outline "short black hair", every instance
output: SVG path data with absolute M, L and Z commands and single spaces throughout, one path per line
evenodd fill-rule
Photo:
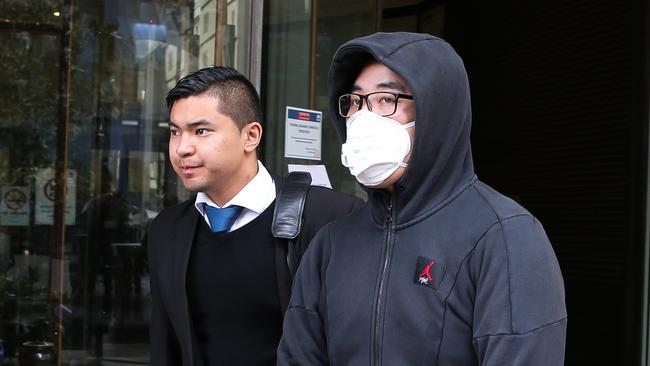
M 262 124 L 262 109 L 259 95 L 251 82 L 234 68 L 223 66 L 213 66 L 198 70 L 180 79 L 177 83 L 168 93 L 166 99 L 167 106 L 170 111 L 176 101 L 180 99 L 192 96 L 207 95 L 219 98 L 219 112 L 231 118 L 240 130 L 249 123 L 256 121 Z

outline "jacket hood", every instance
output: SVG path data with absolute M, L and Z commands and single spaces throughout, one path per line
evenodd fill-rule
M 341 46 L 335 54 L 329 73 L 329 106 L 331 115 L 341 142 L 346 140 L 346 119 L 338 114 L 338 96 L 348 92 L 362 69 L 370 61 L 377 60 L 402 77 L 413 91 L 416 111 L 415 135 L 410 160 L 403 177 L 395 184 L 391 200 L 396 213 L 395 221 L 397 225 L 418 221 L 434 212 L 474 180 L 474 172 L 470 142 L 471 118 L 471 105 L 468 79 L 462 60 L 448 43 L 438 38 L 424 34 L 399 32 L 395 33 L 378 33 L 350 41 Z M 383 190 L 367 189 L 370 201 L 378 208 L 380 201 L 384 201 L 386 196 Z

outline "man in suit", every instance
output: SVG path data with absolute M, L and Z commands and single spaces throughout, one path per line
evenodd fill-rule
M 252 84 L 236 70 L 226 67 L 209 67 L 195 72 L 181 79 L 169 93 L 166 100 L 170 113 L 169 157 L 173 167 L 186 189 L 197 193 L 195 198 L 163 210 L 153 222 L 148 233 L 148 240 L 152 303 L 151 338 L 151 365 L 275 365 L 276 349 L 281 335 L 283 314 L 288 300 L 291 277 L 287 264 L 287 242 L 274 238 L 271 231 L 276 195 L 276 182 L 257 158 L 256 150 L 262 138 L 262 115 L 259 97 Z M 296 245 L 304 247 L 319 228 L 333 219 L 350 211 L 361 202 L 357 199 L 320 187 L 311 187 L 306 199 L 305 217 L 313 217 L 304 227 Z

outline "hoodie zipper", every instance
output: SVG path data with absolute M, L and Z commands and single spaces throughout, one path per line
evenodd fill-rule
M 373 350 L 374 360 L 373 365 L 380 365 L 380 357 L 381 353 L 380 336 L 381 331 L 380 316 L 383 309 L 383 303 L 385 280 L 387 270 L 388 270 L 392 255 L 392 203 L 389 203 L 387 207 L 386 230 L 387 230 L 385 244 L 385 255 L 382 269 L 380 275 L 380 279 L 378 292 L 376 300 L 375 313 L 373 314 L 375 326 L 374 327 L 374 338 Z

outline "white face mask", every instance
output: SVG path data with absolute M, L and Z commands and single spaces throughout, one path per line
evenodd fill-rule
M 346 122 L 347 132 L 347 140 L 342 146 L 341 159 L 343 165 L 347 167 L 360 183 L 366 186 L 375 186 L 381 184 L 399 168 L 408 166 L 403 161 L 411 149 L 411 140 L 406 129 L 415 126 L 415 120 L 405 124 L 401 124 L 397 121 L 366 110 L 360 110 L 351 116 Z

